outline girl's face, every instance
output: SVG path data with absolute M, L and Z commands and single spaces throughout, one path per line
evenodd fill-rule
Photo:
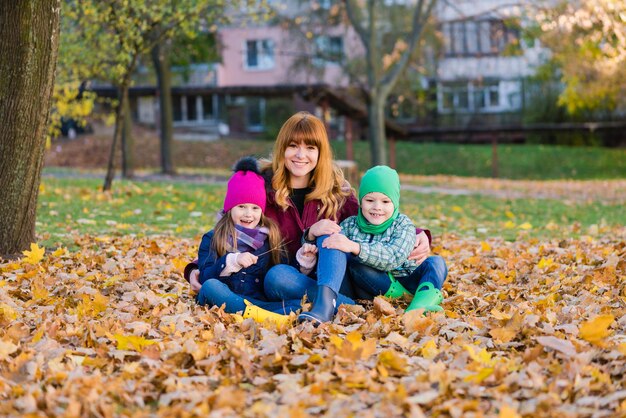
M 242 226 L 246 228 L 254 229 L 259 223 L 262 215 L 262 210 L 260 206 L 253 204 L 241 204 L 231 208 L 230 213 L 232 219 L 234 224 Z
M 290 174 L 290 186 L 293 188 L 304 188 L 308 185 L 311 175 L 311 173 L 317 165 L 319 154 L 319 149 L 314 145 L 308 145 L 303 142 L 302 143 L 290 142 L 285 150 L 284 157 L 284 163 L 286 168 Z
M 392 216 L 395 209 L 393 204 L 390 198 L 384 194 L 379 192 L 371 192 L 364 196 L 361 201 L 361 212 L 367 221 L 374 225 L 379 225 L 385 222 Z

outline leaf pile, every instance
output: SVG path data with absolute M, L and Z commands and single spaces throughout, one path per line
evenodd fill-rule
M 316 328 L 308 324 L 278 328 L 196 305 L 180 272 L 196 251 L 196 242 L 165 237 L 135 238 L 77 237 L 77 253 L 62 248 L 44 253 L 35 245 L 22 260 L 0 263 L 0 415 L 67 416 L 264 416 L 452 416 L 544 417 L 553 416 L 617 416 L 626 414 L 626 230 L 612 238 L 506 242 L 499 239 L 484 241 L 447 235 L 434 250 L 445 257 L 451 271 L 444 287 L 446 312 L 423 317 L 419 311 L 402 315 L 406 300 L 392 304 L 381 298 L 364 306 L 342 307 L 334 323 Z

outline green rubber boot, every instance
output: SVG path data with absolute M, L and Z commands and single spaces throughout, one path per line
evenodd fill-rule
M 413 299 L 405 312 L 417 309 L 424 309 L 425 312 L 436 312 L 443 311 L 443 307 L 439 306 L 443 301 L 443 297 L 440 290 L 434 288 L 433 284 L 429 282 L 421 284 L 416 291 Z
M 407 289 L 406 290 L 400 282 L 395 279 L 391 273 L 388 273 L 391 283 L 387 291 L 383 296 L 392 299 L 396 299 L 400 298 L 405 295 L 412 295 Z

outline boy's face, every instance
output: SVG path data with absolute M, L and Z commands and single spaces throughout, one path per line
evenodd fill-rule
M 384 194 L 379 192 L 371 192 L 364 196 L 361 201 L 361 212 L 367 221 L 374 225 L 380 225 L 389 219 L 393 214 L 395 208 L 390 198 Z
M 230 211 L 231 217 L 234 223 L 243 227 L 252 229 L 256 227 L 259 223 L 261 216 L 262 212 L 261 208 L 257 205 L 253 204 L 241 204 L 233 207 Z

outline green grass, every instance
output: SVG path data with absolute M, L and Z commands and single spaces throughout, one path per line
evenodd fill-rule
M 544 180 L 553 179 L 606 179 L 626 177 L 626 149 L 616 149 L 596 147 L 578 147 L 531 145 L 499 145 L 497 148 L 499 164 L 499 178 Z M 438 174 L 477 177 L 491 177 L 492 169 L 492 145 L 474 145 L 396 142 L 396 165 L 399 172 L 407 174 L 432 175 Z M 369 146 L 367 142 L 360 141 L 353 143 L 355 158 L 362 170 L 370 166 Z M 336 158 L 344 159 L 346 155 L 344 142 L 333 142 Z
M 215 215 L 222 205 L 225 187 L 221 185 L 115 181 L 112 194 L 100 192 L 102 180 L 98 178 L 90 179 L 52 178 L 47 177 L 43 179 L 37 216 L 37 232 L 42 243 L 49 247 L 73 245 L 73 234 L 82 234 L 118 236 L 163 234 L 184 238 L 198 238 L 215 224 Z M 620 204 L 605 204 L 601 202 L 571 203 L 546 199 L 503 199 L 481 196 L 452 196 L 440 194 L 421 194 L 404 190 L 402 200 L 402 211 L 411 217 L 416 225 L 430 228 L 434 235 L 453 233 L 460 236 L 493 237 L 497 236 L 512 240 L 521 236 L 534 238 L 564 238 L 583 235 L 600 236 L 609 230 L 626 224 L 626 213 Z

